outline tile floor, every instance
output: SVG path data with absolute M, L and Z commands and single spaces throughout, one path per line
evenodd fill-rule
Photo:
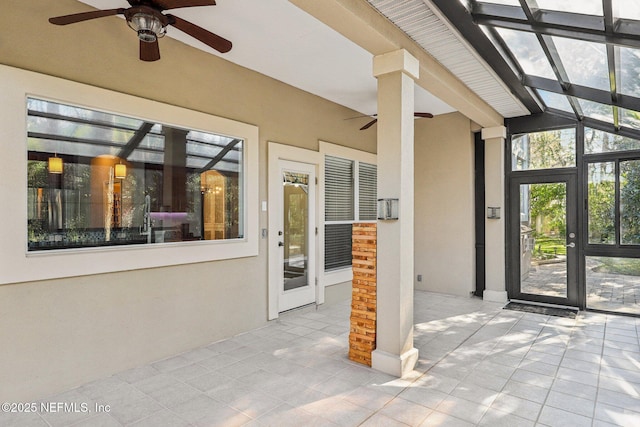
M 349 302 L 285 314 L 266 327 L 84 385 L 44 401 L 85 404 L 92 409 L 97 405 L 110 405 L 110 413 L 0 414 L 1 426 L 217 426 L 497 426 L 640 426 L 640 319 L 583 312 L 575 320 L 503 310 L 499 304 L 424 292 L 415 292 L 415 345 L 420 351 L 420 362 L 410 377 L 400 380 L 347 361 Z

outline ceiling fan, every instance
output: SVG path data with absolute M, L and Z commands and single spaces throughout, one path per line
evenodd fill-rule
M 429 113 L 419 112 L 415 112 L 413 117 L 420 118 L 434 118 L 433 114 Z M 366 124 L 362 127 L 361 126 L 360 130 L 365 130 L 369 128 L 374 125 L 377 121 L 378 119 L 376 118 Z M 359 116 L 362 117 L 377 117 L 377 114 L 374 114 L 370 116 Z
M 171 25 L 222 53 L 230 51 L 232 47 L 231 42 L 192 23 L 170 14 L 163 15 L 162 11 L 171 9 L 200 6 L 211 6 L 216 5 L 215 0 L 127 0 L 132 7 L 93 11 L 50 18 L 48 22 L 58 25 L 66 25 L 107 16 L 120 15 L 124 16 L 130 28 L 137 32 L 140 43 L 140 59 L 144 61 L 155 61 L 160 59 L 158 40 L 166 34 L 167 25 Z

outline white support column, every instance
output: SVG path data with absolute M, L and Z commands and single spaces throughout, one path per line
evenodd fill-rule
M 418 77 L 419 61 L 403 49 L 374 57 L 373 72 L 378 81 L 377 163 L 378 167 L 377 182 L 378 198 L 399 198 L 399 219 L 378 221 L 377 252 L 377 322 L 376 349 L 372 354 L 372 367 L 377 370 L 401 377 L 412 371 L 418 358 L 418 350 L 413 347 L 413 329 L 414 219 L 414 82 Z
M 505 177 L 504 164 L 506 129 L 503 125 L 490 128 L 483 128 L 481 135 L 485 143 L 485 229 L 486 235 L 485 239 L 486 287 L 483 296 L 484 300 L 499 302 L 507 302 L 507 296 L 505 274 L 505 211 L 504 201 L 505 197 Z M 500 207 L 500 219 L 488 219 L 486 213 L 488 207 Z

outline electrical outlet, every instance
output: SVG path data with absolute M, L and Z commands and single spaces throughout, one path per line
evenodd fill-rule
M 417 276 L 417 280 L 418 282 L 422 282 L 422 275 L 420 274 L 418 275 Z

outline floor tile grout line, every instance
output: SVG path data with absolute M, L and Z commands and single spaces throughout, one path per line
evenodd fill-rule
M 439 358 L 437 362 L 436 362 L 423 373 L 410 382 L 410 385 L 405 386 L 402 391 L 397 394 L 388 402 L 381 408 L 375 411 L 368 417 L 359 424 L 360 425 L 364 424 L 366 421 L 378 413 L 382 410 L 388 405 L 395 400 L 400 397 L 400 394 L 409 388 L 413 384 L 425 376 L 445 358 L 462 346 L 473 336 L 480 330 L 484 327 L 492 320 L 496 318 L 501 313 L 502 312 L 498 311 L 483 323 L 470 335 L 463 341 L 454 348 L 450 350 L 444 355 Z M 422 422 L 431 415 L 432 414 L 428 414 Z M 448 415 L 456 418 L 461 419 L 452 415 Z M 486 411 L 484 412 L 481 418 L 485 415 Z M 438 411 L 435 408 L 431 411 Z M 451 395 L 450 392 L 446 394 Z M 414 327 L 415 329 L 415 322 Z M 511 330 L 512 328 L 508 329 Z

